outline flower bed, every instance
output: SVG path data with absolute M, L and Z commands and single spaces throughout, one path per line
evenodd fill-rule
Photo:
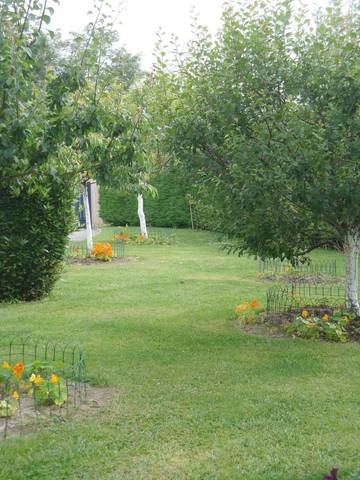
M 23 421 L 23 410 L 32 411 L 32 417 L 36 417 L 41 414 L 42 409 L 47 408 L 53 413 L 56 408 L 58 414 L 64 411 L 68 414 L 69 408 L 79 404 L 86 399 L 85 362 L 83 352 L 77 347 L 62 347 L 55 343 L 36 341 L 26 338 L 2 338 L 0 344 L 0 358 L 4 359 L 0 362 L 0 435 L 6 439 L 9 428 L 9 422 L 16 423 Z

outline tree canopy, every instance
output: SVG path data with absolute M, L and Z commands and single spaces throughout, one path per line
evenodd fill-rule
M 163 147 L 174 152 L 203 183 L 202 190 L 216 207 L 220 229 L 230 237 L 232 251 L 298 261 L 314 248 L 334 243 L 354 258 L 347 263 L 355 282 L 358 274 L 353 270 L 360 247 L 360 174 L 359 162 L 360 96 L 360 7 L 355 3 L 346 9 L 342 2 L 336 1 L 312 18 L 305 10 L 296 9 L 295 1 L 251 1 L 241 5 L 226 7 L 223 14 L 223 27 L 215 41 L 201 25 L 196 25 L 196 34 L 186 53 L 178 51 L 171 65 L 164 54 L 157 67 L 155 94 L 164 109 L 162 90 L 166 89 L 168 102 L 166 121 L 162 123 Z M 347 304 L 359 311 L 356 297 Z
M 134 168 L 137 132 L 136 120 L 126 109 L 123 99 L 125 89 L 123 76 L 118 71 L 122 49 L 116 56 L 115 37 L 111 25 L 111 20 L 104 11 L 104 1 L 96 2 L 94 16 L 84 34 L 76 36 L 68 49 L 61 56 L 62 41 L 48 28 L 58 0 L 7 0 L 0 3 L 0 191 L 0 241 L 2 246 L 0 254 L 1 278 L 0 298 L 7 299 L 17 298 L 29 300 L 49 292 L 55 279 L 63 256 L 68 234 L 73 227 L 72 206 L 76 188 L 81 182 L 93 177 L 104 183 L 113 185 L 125 182 L 137 182 L 138 170 Z M 134 71 L 129 73 L 127 81 L 135 75 Z

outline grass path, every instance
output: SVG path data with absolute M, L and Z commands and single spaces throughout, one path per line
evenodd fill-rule
M 341 480 L 350 478 L 360 466 L 360 346 L 355 344 L 340 345 L 289 339 L 275 339 L 246 335 L 234 327 L 231 320 L 234 305 L 243 299 L 256 297 L 264 303 L 267 284 L 256 279 L 256 262 L 250 259 L 228 256 L 217 249 L 210 234 L 178 231 L 176 245 L 166 246 L 135 245 L 127 248 L 126 255 L 139 256 L 139 260 L 123 265 L 67 266 L 52 295 L 41 302 L 0 306 L 0 333 L 20 332 L 80 343 L 85 348 L 91 381 L 111 385 L 115 395 L 108 407 L 91 418 L 60 425 L 31 436 L 7 441 L 0 448 L 0 479 L 9 480 L 31 479 L 42 480 L 78 479 L 93 480 L 177 479 L 318 480 L 337 463 L 340 467 Z M 109 229 L 104 229 L 98 239 L 109 239 Z M 336 255 L 330 252 L 316 252 L 319 258 Z

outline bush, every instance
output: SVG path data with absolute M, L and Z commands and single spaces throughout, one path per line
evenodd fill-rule
M 158 196 L 154 198 L 147 196 L 144 201 L 144 209 L 148 225 L 156 227 L 190 227 L 191 225 L 189 206 L 186 196 L 188 188 L 185 180 L 181 178 L 173 169 L 164 173 L 159 174 L 149 181 L 158 190 Z M 100 215 L 104 221 L 117 225 L 138 225 L 139 221 L 137 213 L 137 200 L 135 194 L 126 194 L 114 189 L 101 187 L 100 192 Z
M 64 181 L 52 179 L 43 183 L 42 187 L 35 191 L 30 191 L 25 188 L 18 194 L 6 187 L 0 189 L 0 299 L 5 301 L 22 300 L 28 301 L 38 299 L 49 293 L 60 272 L 68 235 L 73 227 L 73 211 L 72 206 L 74 195 L 72 186 Z

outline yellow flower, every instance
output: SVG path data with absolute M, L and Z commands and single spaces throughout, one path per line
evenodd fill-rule
M 56 384 L 59 380 L 59 376 L 55 374 L 52 374 L 50 378 L 50 383 L 52 384 Z
M 29 379 L 31 383 L 32 382 L 33 383 L 35 381 L 36 377 L 37 376 L 33 373 L 30 377 Z
M 8 362 L 4 361 L 2 364 L 2 368 L 6 369 L 10 369 L 11 367 Z
M 14 399 L 18 401 L 19 399 L 19 395 L 17 391 L 14 391 L 12 396 L 13 396 Z
M 33 374 L 30 378 L 30 382 L 31 380 L 35 385 L 39 385 L 43 383 L 43 380 L 40 374 L 35 375 L 34 374 Z M 33 376 L 34 375 L 34 379 L 32 380 L 31 379 Z
M 246 301 L 241 304 L 237 305 L 235 308 L 235 313 L 240 313 L 248 309 L 249 307 L 249 302 Z
M 304 309 L 301 313 L 301 315 L 303 318 L 307 318 L 310 314 L 308 310 Z
M 324 314 L 322 317 L 322 320 L 327 321 L 329 321 L 330 318 L 328 314 Z
M 345 315 L 341 317 L 341 321 L 342 320 L 347 322 L 349 319 L 349 317 Z

